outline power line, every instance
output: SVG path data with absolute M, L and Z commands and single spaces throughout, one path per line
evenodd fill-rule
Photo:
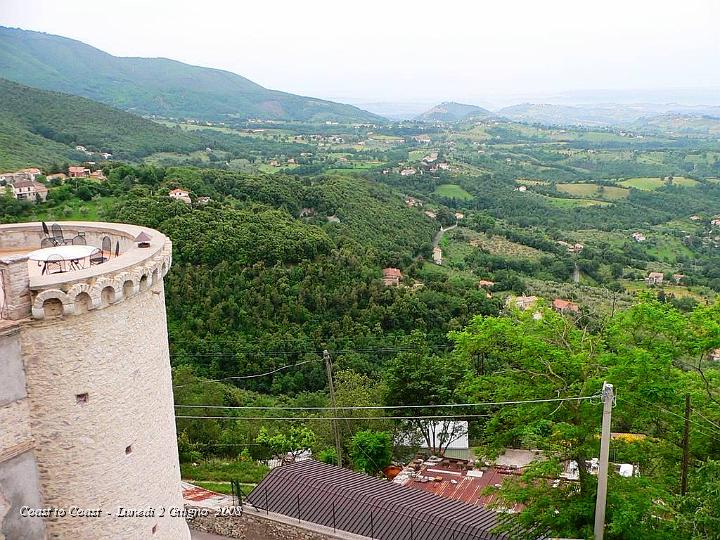
M 202 405 L 192 404 L 186 405 L 178 404 L 174 406 L 177 408 L 202 408 L 232 410 L 273 410 L 296 411 L 328 411 L 337 409 L 348 410 L 386 410 L 409 409 L 446 408 L 489 406 L 504 406 L 553 402 L 576 401 L 588 400 L 598 398 L 599 394 L 590 396 L 585 396 L 541 399 L 493 402 L 464 403 L 431 405 L 401 405 L 395 406 L 389 405 L 365 406 L 310 407 L 260 406 L 236 406 L 214 405 Z
M 699 416 L 707 422 L 719 430 L 720 430 L 720 425 L 710 420 L 703 415 L 698 411 L 694 408 L 692 412 L 693 412 Z
M 421 420 L 444 419 L 456 419 L 471 418 L 492 417 L 492 414 L 458 414 L 456 415 L 439 415 L 417 416 L 391 416 L 359 417 L 341 417 L 319 416 L 283 417 L 271 417 L 273 416 L 259 417 L 231 416 L 206 416 L 176 415 L 175 419 L 201 419 L 230 420 L 256 420 L 260 421 L 269 420 L 292 421 L 327 420 L 352 420 L 356 421 L 361 420 Z
M 317 359 L 303 361 L 295 364 L 285 365 L 267 372 L 257 374 L 241 376 L 232 376 L 219 379 L 202 379 L 189 383 L 178 385 L 173 385 L 174 388 L 179 388 L 196 384 L 215 383 L 230 380 L 242 380 L 263 377 L 292 367 L 296 367 L 305 364 L 320 361 Z
M 305 354 L 312 354 L 321 355 L 324 351 L 315 349 L 275 351 L 266 351 L 251 349 L 240 349 L 242 350 L 224 351 L 194 352 L 172 352 L 171 357 L 205 357 L 209 358 L 220 357 L 226 357 L 231 358 L 243 354 L 247 354 L 253 356 L 272 357 L 287 356 Z M 336 355 L 351 353 L 380 353 L 403 352 L 422 351 L 424 347 L 384 347 L 376 348 L 347 348 L 328 351 Z M 452 345 L 439 345 L 437 346 L 426 346 L 424 349 L 435 351 L 440 350 L 452 350 Z M 215 345 L 225 346 L 225 343 L 219 343 Z
M 674 416 L 680 419 L 685 420 L 684 416 L 664 408 L 658 405 L 646 401 L 641 398 L 636 398 L 644 403 L 644 404 L 652 406 L 666 413 Z M 694 425 L 703 428 L 708 428 L 703 424 L 701 424 L 690 419 L 689 421 Z M 696 429 L 699 433 L 707 437 L 711 437 L 713 436 L 701 430 Z M 626 399 L 618 397 L 617 399 L 629 404 L 632 405 L 634 404 Z M 719 429 L 716 433 L 720 433 Z

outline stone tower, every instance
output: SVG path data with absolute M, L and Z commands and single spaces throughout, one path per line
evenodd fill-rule
M 0 539 L 32 538 L 115 539 L 155 538 L 173 540 L 190 539 L 184 518 L 171 516 L 171 510 L 182 508 L 163 284 L 163 278 L 171 264 L 171 240 L 157 231 L 130 225 L 87 222 L 61 222 L 66 240 L 81 233 L 89 246 L 101 246 L 103 238 L 110 237 L 112 250 L 102 255 L 108 260 L 92 266 L 88 260 L 65 268 L 63 273 L 41 274 L 41 263 L 28 259 L 28 252 L 39 248 L 44 234 L 40 223 L 0 225 L 0 383 L 0 508 Z M 68 514 L 26 518 L 18 513 L 23 507 L 63 509 Z M 144 512 L 142 517 L 119 517 L 122 509 Z M 136 244 L 134 240 L 144 230 L 151 238 L 146 244 Z M 73 510 L 89 513 L 90 517 L 71 516 Z

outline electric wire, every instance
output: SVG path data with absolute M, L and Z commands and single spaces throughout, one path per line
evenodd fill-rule
M 245 420 L 259 420 L 298 421 L 321 420 L 422 420 L 445 419 L 456 419 L 471 418 L 492 417 L 492 414 L 457 414 L 455 415 L 439 415 L 417 416 L 389 416 L 355 417 L 311 416 L 281 417 L 264 416 L 260 417 L 232 416 L 205 416 L 183 415 L 176 415 L 175 419 L 188 419 Z
M 186 405 L 178 404 L 174 406 L 177 408 L 201 408 L 231 410 L 272 410 L 295 411 L 318 411 L 341 410 L 386 410 L 409 409 L 448 408 L 473 407 L 486 406 L 504 406 L 541 403 L 590 400 L 601 397 L 599 394 L 588 396 L 581 396 L 557 398 L 505 401 L 493 402 L 459 403 L 431 405 L 408 405 L 346 406 L 308 407 L 276 406 L 236 406 L 214 405 L 204 405 L 192 404 Z
M 249 375 L 239 376 L 231 376 L 218 379 L 204 379 L 188 383 L 177 385 L 173 385 L 174 388 L 179 388 L 192 385 L 210 383 L 217 383 L 229 380 L 243 380 L 267 376 L 292 367 L 296 367 L 313 362 L 321 361 L 318 359 L 313 359 L 300 362 L 294 364 L 290 364 L 279 367 L 267 372 Z

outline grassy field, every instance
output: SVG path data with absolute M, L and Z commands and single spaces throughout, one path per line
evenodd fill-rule
M 111 197 L 99 197 L 89 201 L 83 201 L 73 200 L 56 207 L 49 207 L 45 204 L 37 205 L 29 221 L 103 221 L 106 209 L 116 200 Z
M 673 177 L 672 182 L 670 182 L 664 178 L 654 177 L 638 177 L 636 178 L 630 178 L 619 182 L 619 185 L 646 191 L 652 191 L 671 184 L 676 186 L 691 187 L 698 185 L 698 181 L 684 177 Z
M 676 297 L 680 298 L 685 297 L 690 297 L 698 301 L 702 301 L 706 299 L 712 299 L 717 295 L 709 289 L 701 288 L 694 290 L 683 286 L 670 284 L 663 284 L 662 289 L 667 294 L 672 294 Z M 623 280 L 623 284 L 628 292 L 633 293 L 639 291 L 647 290 L 650 288 L 642 281 L 629 281 Z M 657 287 L 652 289 L 657 291 Z
M 542 256 L 543 252 L 534 248 L 510 241 L 501 236 L 492 236 L 463 228 L 459 228 L 446 234 L 441 245 L 446 253 L 446 257 L 451 260 L 460 259 L 479 248 L 493 255 L 515 258 L 524 258 L 536 260 Z
M 558 191 L 579 197 L 592 198 L 598 198 L 610 200 L 617 200 L 627 198 L 629 194 L 629 190 L 621 187 L 611 186 L 601 186 L 597 184 L 589 183 L 561 183 L 556 185 Z
M 257 463 L 253 461 L 211 459 L 196 463 L 181 463 L 181 472 L 182 478 L 191 481 L 220 482 L 228 482 L 232 480 L 236 480 L 247 483 L 257 483 L 267 474 L 268 469 L 265 465 Z
M 439 196 L 444 197 L 462 200 L 469 200 L 473 199 L 473 196 L 461 187 L 455 184 L 443 184 L 438 186 L 434 192 L 434 194 Z
M 651 245 L 648 245 L 647 252 L 660 261 L 672 264 L 676 263 L 679 256 L 683 256 L 691 259 L 694 253 L 678 239 L 668 235 L 657 235 L 652 238 L 653 241 Z

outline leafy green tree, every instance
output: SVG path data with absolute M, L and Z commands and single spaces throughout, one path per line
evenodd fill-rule
M 350 455 L 355 468 L 372 475 L 376 474 L 391 463 L 392 453 L 392 438 L 390 434 L 386 432 L 379 432 L 368 430 L 356 432 L 351 443 L 351 451 Z
M 272 452 L 276 459 L 283 460 L 289 453 L 294 459 L 303 452 L 311 448 L 315 444 L 316 436 L 312 430 L 304 426 L 294 426 L 285 432 L 279 432 L 271 433 L 269 429 L 263 426 L 255 440 L 256 443 L 264 445 Z
M 389 405 L 426 405 L 426 408 L 412 409 L 412 415 L 421 417 L 442 414 L 447 414 L 447 409 L 432 407 L 457 402 L 458 390 L 468 363 L 446 356 L 435 355 L 428 346 L 425 337 L 417 331 L 404 343 L 410 350 L 400 353 L 390 361 L 385 370 L 384 376 L 386 388 L 385 403 Z M 419 434 L 424 440 L 426 446 L 435 454 L 442 454 L 450 443 L 464 433 L 457 433 L 454 428 L 437 433 L 438 423 L 431 419 L 419 418 L 405 421 L 402 429 L 411 440 Z M 407 410 L 398 409 L 398 414 L 406 414 Z

